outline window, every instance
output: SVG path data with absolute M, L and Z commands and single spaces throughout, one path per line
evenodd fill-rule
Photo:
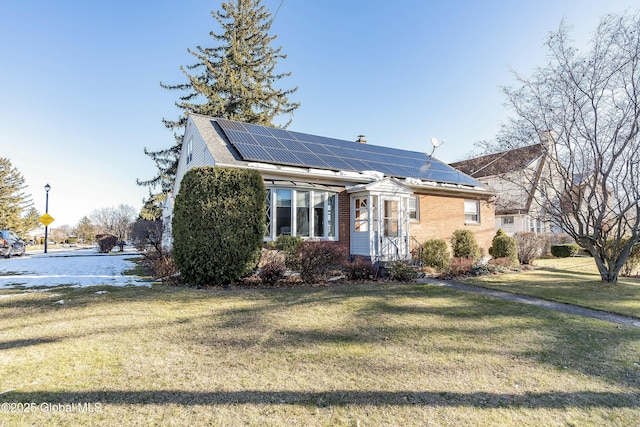
M 502 225 L 513 225 L 514 223 L 514 217 L 512 216 L 504 216 L 506 217 L 502 217 L 501 220 Z
M 335 193 L 315 190 L 298 190 L 278 188 L 279 189 L 267 189 L 266 206 L 266 217 L 267 227 L 265 233 L 265 239 L 275 239 L 280 235 L 293 235 L 304 238 L 310 237 L 319 238 L 336 238 L 336 205 L 337 201 Z
M 309 237 L 310 215 L 310 195 L 309 191 L 296 191 L 296 227 L 295 234 L 300 237 Z
M 479 201 L 475 200 L 465 200 L 464 205 L 465 223 L 479 223 L 480 221 Z
M 542 222 L 540 219 L 528 218 L 529 224 L 529 228 L 530 232 L 539 233 L 543 232 L 542 226 Z
M 368 199 L 365 197 L 361 198 L 356 198 L 354 201 L 354 230 L 357 232 L 364 232 L 368 231 L 368 220 L 369 216 L 368 205 Z
M 186 163 L 188 164 L 192 161 L 193 157 L 193 140 L 194 139 L 190 138 L 187 144 L 186 153 Z
M 266 210 L 266 217 L 265 236 L 268 237 L 271 235 L 271 227 L 272 223 L 271 216 L 271 191 L 267 191 L 266 196 L 265 202 Z
M 277 189 L 276 192 L 276 235 L 291 235 L 292 215 L 292 190 Z
M 324 225 L 325 223 L 325 194 L 318 192 L 314 192 L 313 218 L 314 228 L 313 233 L 313 237 L 324 237 L 325 233 Z
M 398 235 L 399 216 L 398 211 L 398 202 L 393 200 L 384 200 L 384 235 L 388 237 L 397 237 Z
M 419 201 L 417 196 L 413 197 L 408 198 L 408 216 L 410 220 L 414 221 L 418 221 L 419 219 Z

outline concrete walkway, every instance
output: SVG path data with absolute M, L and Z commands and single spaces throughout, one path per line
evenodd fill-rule
M 423 279 L 419 279 L 419 283 L 424 283 L 452 288 L 458 290 L 480 294 L 502 299 L 538 306 L 568 313 L 597 319 L 628 326 L 640 328 L 640 318 L 618 315 L 599 310 L 591 309 L 568 304 L 550 301 L 539 298 L 511 293 L 493 289 L 447 281 L 436 279 L 427 278 Z

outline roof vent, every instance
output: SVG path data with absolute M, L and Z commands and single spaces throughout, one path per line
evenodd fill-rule
M 356 141 L 357 143 L 366 144 L 367 142 L 367 141 L 364 135 L 358 135 L 358 139 Z

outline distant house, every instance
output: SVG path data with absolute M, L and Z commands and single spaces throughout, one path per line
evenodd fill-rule
M 329 240 L 345 247 L 351 256 L 361 256 L 376 261 L 407 259 L 426 239 L 437 238 L 448 240 L 456 229 L 466 228 L 472 230 L 481 248 L 488 249 L 494 234 L 494 218 L 493 193 L 484 184 L 425 154 L 369 144 L 361 137 L 355 142 L 191 114 L 187 121 L 173 194 L 177 194 L 184 174 L 193 167 L 212 166 L 255 169 L 263 176 L 267 192 L 267 225 L 264 241 L 272 241 L 283 235 L 292 235 L 307 239 Z M 168 197 L 164 210 L 165 225 L 170 227 L 174 197 Z
M 547 152 L 544 147 L 548 140 L 544 140 L 540 143 L 515 149 L 478 157 L 450 164 L 454 168 L 482 182 L 496 191 L 495 222 L 496 229 L 502 228 L 509 236 L 515 232 L 526 231 L 541 233 L 547 233 L 559 231 L 552 225 L 545 210 L 535 202 L 536 198 L 540 191 L 540 179 L 547 164 Z

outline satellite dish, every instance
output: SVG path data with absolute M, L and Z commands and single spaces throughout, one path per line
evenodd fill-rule
M 434 148 L 438 148 L 440 145 L 444 144 L 445 140 L 439 140 L 438 138 L 432 137 L 431 140 L 431 142 Z

